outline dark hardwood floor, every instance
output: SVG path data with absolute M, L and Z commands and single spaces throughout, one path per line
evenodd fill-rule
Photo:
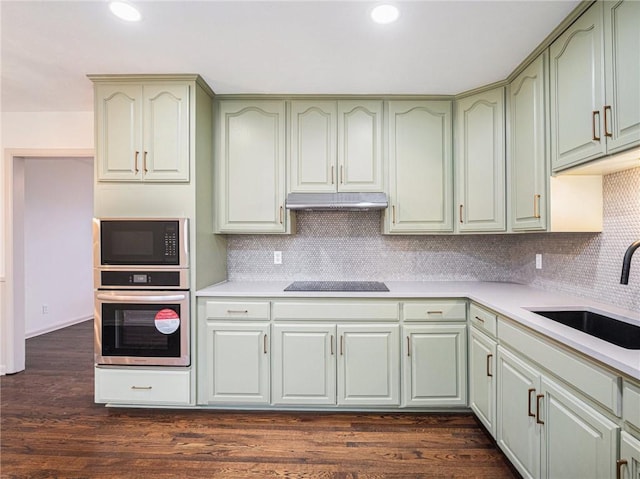
M 93 402 L 92 325 L 91 321 L 27 340 L 27 371 L 0 378 L 0 477 L 5 478 L 69 478 L 82 479 L 121 478 L 323 478 L 331 479 L 394 478 L 400 479 L 449 477 L 502 478 L 517 477 L 505 458 L 471 414 L 349 413 L 229 412 L 194 410 L 108 409 Z

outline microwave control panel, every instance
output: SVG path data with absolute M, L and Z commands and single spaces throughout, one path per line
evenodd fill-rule
M 101 271 L 101 283 L 102 287 L 130 287 L 134 286 L 147 287 L 180 287 L 180 281 L 181 279 L 179 271 Z

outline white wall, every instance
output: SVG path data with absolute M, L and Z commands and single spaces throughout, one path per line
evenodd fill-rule
M 93 156 L 94 143 L 93 126 L 93 112 L 2 112 L 2 120 L 0 124 L 0 202 L 0 281 L 0 374 L 11 373 L 24 369 L 24 317 L 14 314 L 13 296 L 14 290 L 12 265 L 13 251 L 13 166 L 14 158 L 22 156 L 45 156 L 54 157 Z
M 93 313 L 92 262 L 93 171 L 93 158 L 79 158 L 40 159 L 26 158 L 25 163 L 24 251 L 25 299 L 25 333 L 27 338 L 67 326 L 91 318 Z

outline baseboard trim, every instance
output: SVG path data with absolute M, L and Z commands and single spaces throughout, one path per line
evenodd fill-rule
M 25 333 L 25 339 L 28 339 L 45 334 L 70 326 L 92 319 L 94 319 L 92 315 L 83 317 L 70 320 L 63 323 L 58 323 L 49 327 L 34 331 Z

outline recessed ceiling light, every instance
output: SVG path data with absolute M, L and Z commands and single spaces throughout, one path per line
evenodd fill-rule
M 399 16 L 399 12 L 398 8 L 393 5 L 387 4 L 381 4 L 374 8 L 371 12 L 371 16 L 373 20 L 377 23 L 382 24 L 386 24 L 391 23 L 397 20 Z
M 110 11 L 119 18 L 123 20 L 131 22 L 135 22 L 140 21 L 141 15 L 139 11 L 136 7 L 129 3 L 125 1 L 111 1 L 109 4 Z

